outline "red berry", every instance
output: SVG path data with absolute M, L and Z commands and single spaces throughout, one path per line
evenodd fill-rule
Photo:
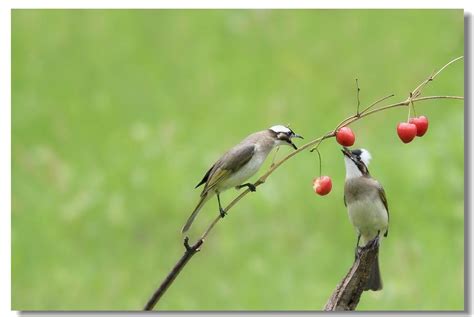
M 336 132 L 336 139 L 339 144 L 343 146 L 351 146 L 354 144 L 355 140 L 355 136 L 351 129 L 348 127 L 343 127 Z
M 428 119 L 424 116 L 418 116 L 420 117 L 412 118 L 409 121 L 409 122 L 415 124 L 417 128 L 417 133 L 416 135 L 420 137 L 424 135 L 426 132 L 428 128 Z
M 327 194 L 331 191 L 332 187 L 332 182 L 330 177 L 328 176 L 320 176 L 322 177 L 315 178 L 313 181 L 313 188 L 315 192 L 316 193 L 322 196 L 326 195 Z
M 397 125 L 397 133 L 399 137 L 404 143 L 408 143 L 412 141 L 415 137 L 417 133 L 417 128 L 415 124 L 411 123 L 402 122 Z

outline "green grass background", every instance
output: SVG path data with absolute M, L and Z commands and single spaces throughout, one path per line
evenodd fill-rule
M 279 123 L 290 125 L 308 141 L 321 135 L 356 110 L 355 78 L 359 78 L 363 106 L 383 96 L 394 92 L 393 102 L 403 100 L 423 79 L 450 60 L 463 54 L 463 12 L 459 10 L 341 10 L 12 10 L 12 309 L 22 310 L 139 310 L 183 252 L 180 230 L 201 192 L 193 189 L 212 163 L 224 152 L 248 134 Z M 343 204 L 344 167 L 339 145 L 332 139 L 322 144 L 323 173 L 333 178 L 333 192 L 322 198 L 312 192 L 311 181 L 318 173 L 317 155 L 305 151 L 284 164 L 258 191 L 242 200 L 211 234 L 202 251 L 187 266 L 157 307 L 166 310 L 320 310 L 352 262 L 355 237 Z M 373 156 L 370 172 L 384 185 L 390 206 L 390 234 L 382 244 L 380 258 L 385 290 L 363 294 L 358 310 L 462 310 L 464 306 L 464 113 L 462 100 L 435 100 L 417 104 L 417 112 L 430 117 L 429 133 L 407 145 L 400 143 L 395 131 L 396 124 L 407 119 L 406 108 L 398 108 L 374 115 L 351 126 L 357 137 L 355 146 L 369 149 Z M 463 95 L 463 60 L 448 68 L 426 88 L 424 95 Z M 189 234 L 195 239 L 217 213 L 216 201 L 208 203 Z M 230 190 L 221 196 L 228 203 L 238 192 Z M 286 146 L 277 154 L 280 158 L 292 150 Z

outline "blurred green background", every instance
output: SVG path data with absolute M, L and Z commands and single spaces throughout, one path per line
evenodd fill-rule
M 363 106 L 390 93 L 397 95 L 389 101 L 400 101 L 434 70 L 463 53 L 463 10 L 12 10 L 12 308 L 16 310 L 139 310 L 183 252 L 180 230 L 199 197 L 200 190 L 193 189 L 216 158 L 247 135 L 275 124 L 288 124 L 306 139 L 300 145 L 325 133 L 356 110 L 355 78 L 359 78 Z M 325 198 L 314 195 L 311 180 L 318 175 L 317 155 L 305 151 L 284 164 L 258 191 L 242 200 L 211 234 L 204 247 L 181 274 L 157 307 L 163 310 L 320 310 L 353 261 L 355 237 L 343 204 L 344 165 L 339 146 L 332 139 L 322 144 L 323 173 L 333 178 L 333 192 Z M 385 290 L 363 294 L 358 310 L 462 310 L 464 306 L 464 120 L 463 101 L 435 100 L 417 104 L 417 112 L 430 117 L 429 133 L 407 145 L 400 143 L 395 131 L 396 124 L 408 117 L 405 107 L 382 112 L 353 125 L 357 147 L 367 148 L 373 156 L 370 172 L 384 185 L 390 205 L 390 234 L 382 244 L 380 258 Z M 425 89 L 424 95 L 463 95 L 463 60 L 448 68 Z M 217 213 L 215 200 L 205 207 L 190 233 L 195 239 Z M 230 190 L 221 196 L 228 203 L 238 192 Z M 292 150 L 287 146 L 278 152 L 279 159 Z

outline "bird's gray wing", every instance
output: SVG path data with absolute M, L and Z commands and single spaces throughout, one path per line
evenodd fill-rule
M 208 192 L 217 186 L 220 182 L 228 177 L 232 173 L 237 171 L 249 161 L 252 157 L 255 151 L 255 147 L 253 143 L 248 145 L 238 145 L 226 153 L 219 159 L 211 170 L 205 186 L 201 195 L 201 196 Z
M 222 162 L 220 166 L 223 169 L 230 170 L 234 172 L 238 171 L 242 167 L 249 162 L 253 155 L 255 151 L 255 144 L 248 144 L 246 145 L 239 145 L 235 147 L 226 153 L 222 158 Z
M 384 205 L 387 212 L 388 220 L 390 219 L 388 204 L 386 197 L 386 195 L 384 189 L 380 183 L 378 183 L 378 190 L 379 196 L 381 200 Z M 388 234 L 388 228 L 384 235 L 386 237 Z

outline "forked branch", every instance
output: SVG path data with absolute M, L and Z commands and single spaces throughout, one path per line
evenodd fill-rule
M 374 109 L 375 106 L 394 96 L 392 95 L 383 97 L 369 105 L 359 113 L 360 103 L 358 95 L 358 102 L 357 113 L 344 119 L 332 130 L 300 147 L 299 149 L 292 152 L 279 161 L 271 166 L 268 171 L 261 176 L 254 185 L 256 187 L 264 184 L 268 177 L 283 164 L 291 158 L 305 150 L 313 147 L 311 151 L 317 149 L 322 142 L 330 138 L 335 137 L 337 131 L 341 128 L 349 125 L 361 119 L 379 112 L 398 107 L 406 107 L 416 103 L 422 102 L 435 99 L 452 99 L 463 100 L 464 98 L 460 96 L 431 96 L 421 97 L 422 90 L 428 83 L 433 81 L 444 69 L 453 63 L 463 58 L 463 55 L 449 62 L 411 91 L 408 98 L 399 102 L 379 107 Z M 145 306 L 144 310 L 152 310 L 163 295 L 193 255 L 197 253 L 214 227 L 222 218 L 218 215 L 210 224 L 194 245 L 189 246 L 187 236 L 184 241 L 185 251 L 182 257 L 178 261 L 165 279 L 154 293 Z M 230 202 L 224 211 L 227 212 L 249 193 L 250 189 L 246 189 Z M 356 267 L 352 266 L 350 273 L 354 268 L 356 273 L 361 268 L 360 263 Z M 359 95 L 358 82 L 357 87 Z

